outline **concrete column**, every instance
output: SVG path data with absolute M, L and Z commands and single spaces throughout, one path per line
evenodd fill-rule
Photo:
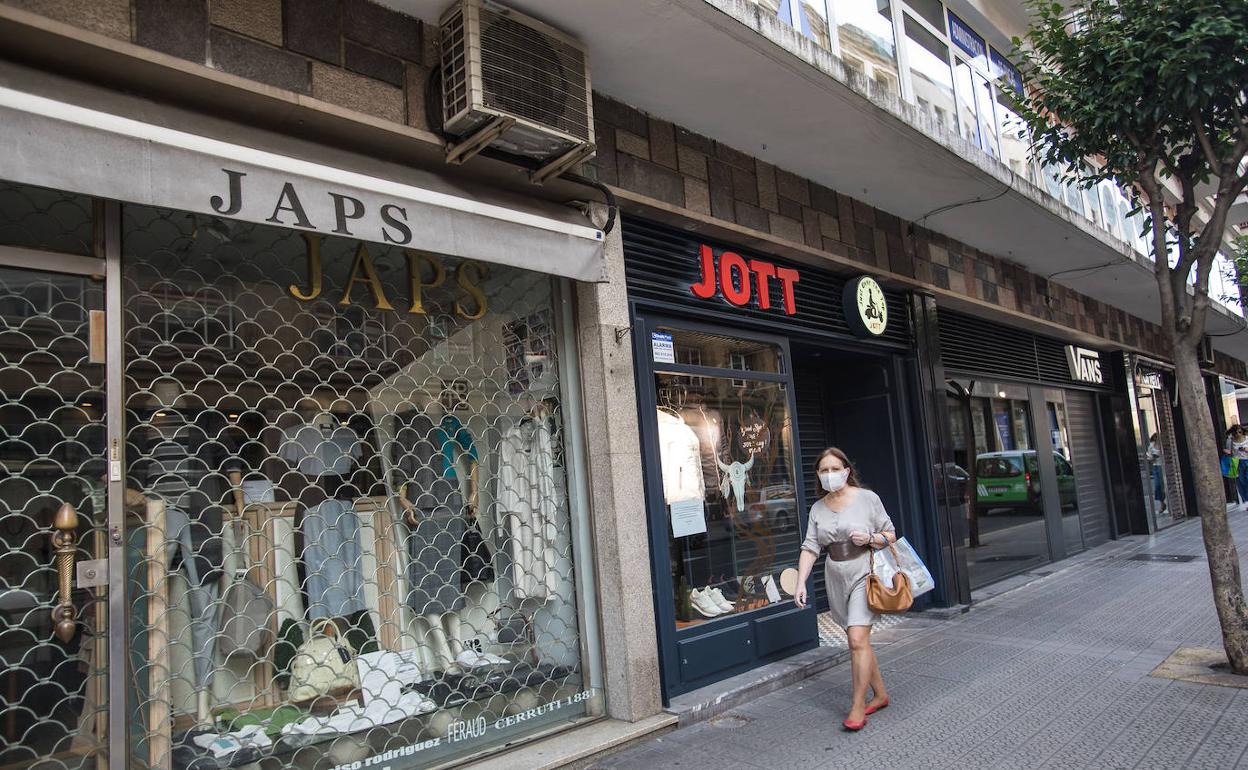
M 634 722 L 662 711 L 654 612 L 652 599 L 647 519 L 644 499 L 629 311 L 625 283 L 621 225 L 619 219 L 605 242 L 608 282 L 576 285 L 576 323 L 581 362 L 595 554 L 604 655 L 607 714 L 613 718 Z

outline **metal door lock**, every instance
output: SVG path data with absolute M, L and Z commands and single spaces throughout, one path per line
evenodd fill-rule
M 80 589 L 106 586 L 108 574 L 107 569 L 108 562 L 106 558 L 79 562 L 76 566 L 76 585 Z
M 113 525 L 110 529 L 110 538 L 113 545 L 121 545 L 123 541 L 121 530 L 119 526 Z

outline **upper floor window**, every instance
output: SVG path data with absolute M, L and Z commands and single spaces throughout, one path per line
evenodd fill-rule
M 865 78 L 874 82 L 888 94 L 901 95 L 896 48 L 890 0 L 831 0 L 831 18 L 835 28 L 841 57 L 847 66 L 858 69 Z
M 904 13 L 905 53 L 912 87 L 916 103 L 930 105 L 929 119 L 947 131 L 957 133 L 957 108 L 954 95 L 954 82 L 950 67 L 948 46 L 937 35 L 910 13 Z

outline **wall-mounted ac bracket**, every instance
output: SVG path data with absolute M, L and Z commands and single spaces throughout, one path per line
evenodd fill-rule
M 591 144 L 579 144 L 564 154 L 530 173 L 530 180 L 533 184 L 542 185 L 546 181 L 560 174 L 595 153 L 595 146 Z
M 448 144 L 446 152 L 446 163 L 457 165 L 462 164 L 482 151 L 517 122 L 514 117 L 498 116 L 467 137 L 454 144 Z

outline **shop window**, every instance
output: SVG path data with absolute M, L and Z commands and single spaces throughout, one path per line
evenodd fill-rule
M 800 543 L 798 502 L 787 393 L 782 383 L 746 377 L 700 375 L 660 371 L 655 374 L 657 430 L 664 503 L 667 512 L 675 613 L 678 628 L 692 627 L 726 615 L 738 615 L 784 601 L 779 582 L 780 571 L 796 562 Z M 779 349 L 772 344 L 665 329 L 679 345 L 695 343 L 702 351 L 701 359 L 711 365 L 746 372 L 779 372 L 783 363 Z
M 1043 563 L 1049 559 L 1039 463 L 1030 432 L 1030 408 L 1024 387 L 958 381 L 949 383 L 949 422 L 956 473 L 967 478 L 969 496 L 963 507 L 964 515 L 955 521 L 958 527 L 957 535 L 965 551 L 972 590 Z
M 856 68 L 886 92 L 899 97 L 897 56 L 890 0 L 831 0 L 832 12 L 836 23 L 841 54 L 848 66 Z
M 131 749 L 141 766 L 207 766 L 210 761 L 313 769 L 347 745 L 351 758 L 397 769 L 441 765 L 599 712 L 600 700 L 583 667 L 573 565 L 572 518 L 553 280 L 540 274 L 380 245 L 236 222 L 204 223 L 181 213 L 139 206 L 123 206 L 124 378 L 133 718 L 139 736 Z
M 948 46 L 907 13 L 904 20 L 907 56 L 909 63 L 912 84 L 916 100 L 931 105 L 930 119 L 944 130 L 954 133 L 958 132 L 956 121 L 957 110 L 955 101 L 953 76 L 950 68 Z

